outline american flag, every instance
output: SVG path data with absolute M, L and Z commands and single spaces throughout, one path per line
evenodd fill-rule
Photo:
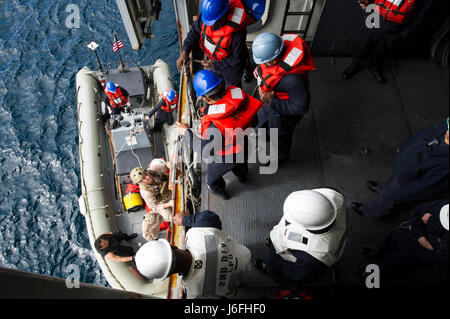
M 114 40 L 113 48 L 114 52 L 116 52 L 120 49 L 123 48 L 123 45 L 120 40 L 117 40 L 116 36 L 115 38 L 115 42 Z

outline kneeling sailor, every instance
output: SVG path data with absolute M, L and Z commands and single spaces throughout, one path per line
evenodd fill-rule
M 290 194 L 285 201 L 283 209 L 284 214 L 279 224 L 274 227 L 270 234 L 270 240 L 266 240 L 270 250 L 265 262 L 261 260 L 256 260 L 255 265 L 257 269 L 271 275 L 302 284 L 312 282 L 321 278 L 331 266 L 335 264 L 341 257 L 346 243 L 346 206 L 344 196 L 335 190 L 327 188 L 299 191 Z
M 141 275 L 148 279 L 164 279 L 173 274 L 182 274 L 183 285 L 187 292 L 187 299 L 225 297 L 234 292 L 242 280 L 248 273 L 251 267 L 251 254 L 248 248 L 233 240 L 223 237 L 220 233 L 222 226 L 219 216 L 209 210 L 197 214 L 185 216 L 178 214 L 174 217 L 174 221 L 177 225 L 190 227 L 186 234 L 186 250 L 182 250 L 169 244 L 164 238 L 144 244 L 138 251 L 135 258 L 137 268 Z

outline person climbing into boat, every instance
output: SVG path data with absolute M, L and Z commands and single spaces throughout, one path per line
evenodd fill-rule
M 312 55 L 305 41 L 296 34 L 286 34 L 282 37 L 274 33 L 264 32 L 257 36 L 252 46 L 253 58 L 258 67 L 254 70 L 254 76 L 258 80 L 259 90 L 259 96 L 264 105 L 258 113 L 258 128 L 278 129 L 278 163 L 282 163 L 290 159 L 294 130 L 309 109 L 310 94 L 308 80 L 308 72 L 316 69 Z
M 171 200 L 171 187 L 169 183 L 169 179 L 168 174 L 160 173 L 155 171 L 147 170 L 141 167 L 136 167 L 131 171 L 130 176 L 131 180 L 136 184 L 139 185 L 141 195 L 149 210 L 146 214 L 142 226 L 142 233 L 144 238 L 148 241 L 150 241 L 158 239 L 160 231 L 160 224 L 164 222 L 172 222 L 172 213 L 170 208 L 174 205 L 173 200 Z
M 238 87 L 242 87 L 241 77 L 251 78 L 251 71 L 249 67 L 249 54 L 246 44 L 247 26 L 255 21 L 242 0 L 203 0 L 201 6 L 201 16 L 193 22 L 192 26 L 183 43 L 181 55 L 177 61 L 177 69 L 181 70 L 183 65 L 187 62 L 189 55 L 194 48 L 199 46 L 208 58 L 201 63 L 205 68 L 212 69 L 224 79 L 227 85 L 232 85 Z
M 189 227 L 186 236 L 186 249 L 183 250 L 169 244 L 168 240 L 162 239 L 144 244 L 137 252 L 135 260 L 137 271 L 148 280 L 157 279 L 164 279 L 173 274 L 181 274 L 187 299 L 226 297 L 235 292 L 241 282 L 247 275 L 251 268 L 251 253 L 248 248 L 234 240 L 221 235 L 222 223 L 218 215 L 213 212 L 206 210 L 200 213 L 189 215 L 178 214 L 173 218 L 176 225 Z
M 126 246 L 121 245 L 122 241 L 128 241 L 138 236 L 135 232 L 134 234 L 128 235 L 119 231 L 114 233 L 111 232 L 100 235 L 95 241 L 94 246 L 99 254 L 101 254 L 105 258 L 117 262 L 129 262 L 133 260 L 134 252 L 132 247 Z
M 258 100 L 248 95 L 240 88 L 232 86 L 225 87 L 224 80 L 219 77 L 216 73 L 206 70 L 202 70 L 195 75 L 193 83 L 194 88 L 198 97 L 202 97 L 208 105 L 201 109 L 202 115 L 200 131 L 202 148 L 214 141 L 214 133 L 219 132 L 218 136 L 222 139 L 222 143 L 218 147 L 213 154 L 214 160 L 208 164 L 207 175 L 207 187 L 210 192 L 221 198 L 226 200 L 230 197 L 226 191 L 226 184 L 223 176 L 230 171 L 238 178 L 239 182 L 243 183 L 247 181 L 248 169 L 246 143 L 244 137 L 233 132 L 236 131 L 243 131 L 253 126 L 256 119 L 256 114 L 263 104 Z M 187 125 L 182 123 L 175 123 L 175 129 L 179 135 L 189 134 L 187 140 L 193 141 L 194 135 Z M 238 160 L 241 156 L 242 161 Z
M 148 120 L 155 116 L 153 127 L 149 130 L 152 132 L 161 128 L 165 124 L 169 125 L 169 126 L 173 125 L 174 121 L 173 112 L 177 109 L 178 105 L 178 96 L 176 92 L 172 89 L 170 89 L 163 93 L 158 104 L 154 107 L 150 113 L 146 114 L 146 119 Z
M 125 89 L 110 81 L 107 82 L 104 90 L 106 95 L 105 102 L 108 108 L 109 114 L 119 114 L 124 111 L 124 106 L 131 106 L 129 99 L 129 93 Z

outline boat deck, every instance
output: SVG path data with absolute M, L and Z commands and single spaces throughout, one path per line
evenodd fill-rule
M 356 215 L 351 209 L 351 202 L 371 200 L 376 196 L 367 189 L 366 180 L 386 181 L 392 172 L 397 144 L 414 132 L 448 116 L 449 102 L 449 74 L 429 60 L 387 60 L 385 70 L 387 84 L 379 85 L 367 70 L 363 70 L 349 81 L 343 81 L 341 74 L 350 62 L 349 58 L 320 57 L 315 59 L 318 70 L 310 73 L 311 93 L 311 108 L 295 131 L 291 160 L 280 167 L 276 175 L 258 175 L 259 164 L 250 164 L 249 182 L 241 185 L 231 173 L 226 174 L 227 188 L 232 198 L 225 202 L 208 193 L 204 183 L 202 191 L 202 209 L 209 209 L 220 215 L 223 225 L 223 233 L 246 245 L 252 251 L 252 259 L 265 257 L 266 249 L 264 242 L 273 226 L 278 223 L 282 215 L 282 206 L 286 197 L 293 191 L 328 186 L 338 189 L 346 196 L 348 219 L 348 242 L 342 259 L 329 273 L 312 286 L 343 286 L 362 285 L 355 273 L 359 267 L 364 267 L 369 263 L 359 254 L 362 247 L 375 248 L 394 227 L 407 219 L 409 211 L 400 208 L 392 217 L 377 221 Z M 238 298 L 261 296 L 266 292 L 289 284 L 276 282 L 271 278 L 260 273 L 253 266 L 250 275 L 243 283 Z M 401 283 L 415 282 L 422 283 L 442 281 L 440 270 L 431 272 L 424 271 L 400 280 Z M 253 91 L 254 83 L 245 88 L 247 92 Z M 364 148 L 368 149 L 367 155 L 360 151 Z
M 142 235 L 142 223 L 146 213 L 145 209 L 142 209 L 135 212 L 127 212 L 122 205 L 122 200 L 118 195 L 116 185 L 110 175 L 108 181 L 109 193 L 111 197 L 112 211 L 116 213 L 115 220 L 114 218 L 116 229 L 128 234 L 135 233 L 139 235 L 134 239 L 123 243 L 124 246 L 131 246 L 135 252 L 146 242 Z M 134 164 L 129 167 L 140 166 L 136 156 L 139 156 L 139 160 L 144 167 L 154 159 L 152 158 L 165 158 L 165 150 L 163 142 L 162 131 L 157 129 L 151 136 L 151 147 L 150 151 L 153 152 L 152 157 L 146 157 L 147 153 L 143 154 L 140 154 L 136 151 L 135 157 L 130 157 L 130 161 Z M 122 196 L 127 185 L 132 182 L 126 175 L 120 177 L 122 188 Z M 110 172 L 113 171 L 111 153 L 110 151 L 106 152 L 108 168 Z M 148 112 L 150 107 L 149 103 L 145 103 L 144 108 L 134 108 L 133 112 Z M 160 238 L 166 238 L 167 231 L 162 231 L 160 234 Z M 141 105 L 133 97 L 131 100 L 133 105 Z M 105 145 L 108 149 L 110 148 L 109 144 Z

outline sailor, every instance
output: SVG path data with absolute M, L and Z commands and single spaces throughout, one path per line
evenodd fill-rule
M 226 183 L 222 176 L 231 170 L 241 183 L 247 182 L 248 166 L 246 157 L 247 153 L 245 139 L 232 132 L 241 128 L 243 131 L 253 126 L 258 110 L 262 107 L 262 103 L 256 99 L 248 95 L 240 88 L 232 86 L 225 87 L 225 83 L 218 75 L 211 71 L 203 70 L 196 74 L 193 82 L 194 88 L 198 97 L 202 97 L 207 104 L 207 106 L 201 109 L 203 115 L 201 121 L 200 133 L 202 140 L 202 148 L 215 140 L 213 132 L 222 137 L 222 142 L 217 149 L 215 149 L 214 161 L 208 164 L 207 173 L 207 187 L 210 192 L 223 199 L 228 199 L 229 195 L 226 191 Z M 175 126 L 179 135 L 189 134 L 189 140 L 193 140 L 194 136 L 192 132 L 186 124 L 178 123 Z
M 373 218 L 383 217 L 391 213 L 395 205 L 402 204 L 407 205 L 432 200 L 446 191 L 448 191 L 449 181 L 449 142 L 448 117 L 447 121 L 443 120 L 409 137 L 398 146 L 398 154 L 395 160 L 394 174 L 387 183 L 380 184 L 374 181 L 368 181 L 367 185 L 370 190 L 378 194 L 378 199 L 364 203 L 352 202 L 352 209 L 358 214 Z
M 137 251 L 135 259 L 137 268 L 140 274 L 148 279 L 158 279 L 162 280 L 173 274 L 181 274 L 187 299 L 203 298 L 226 297 L 233 293 L 248 273 L 251 267 L 251 254 L 248 248 L 229 238 L 225 238 L 221 234 L 222 224 L 218 215 L 210 211 L 204 211 L 197 214 L 185 216 L 178 214 L 174 217 L 174 221 L 177 225 L 189 227 L 185 239 L 186 249 L 182 250 L 169 244 L 165 239 L 146 243 Z
M 131 106 L 129 99 L 129 94 L 125 89 L 110 81 L 106 83 L 105 92 L 107 96 L 105 100 L 109 113 L 110 114 L 121 114 L 119 113 L 125 110 L 123 109 L 125 105 L 129 107 Z
M 134 252 L 132 247 L 126 246 L 122 246 L 121 244 L 124 240 L 128 241 L 138 236 L 135 233 L 128 235 L 119 231 L 114 233 L 106 233 L 99 236 L 95 241 L 94 246 L 99 254 L 101 254 L 105 258 L 117 262 L 128 262 L 133 260 Z
M 149 119 L 156 114 L 154 124 L 150 131 L 156 130 L 162 127 L 163 124 L 166 124 L 170 126 L 173 125 L 174 121 L 173 112 L 177 110 L 178 104 L 178 96 L 176 92 L 172 89 L 170 89 L 161 94 L 160 102 L 147 114 L 146 118 Z
M 158 239 L 160 231 L 160 225 L 164 222 L 172 222 L 172 214 L 171 209 L 173 206 L 173 200 L 171 200 L 171 190 L 168 181 L 168 175 L 145 169 L 141 167 L 136 167 L 130 172 L 130 177 L 134 184 L 138 184 L 140 189 L 140 193 L 148 208 L 142 226 L 143 237 L 148 241 L 150 241 Z
M 206 69 L 212 69 L 222 77 L 227 85 L 242 87 L 241 78 L 249 60 L 248 50 L 246 44 L 246 27 L 255 21 L 251 14 L 249 14 L 242 0 L 203 0 L 201 6 L 201 16 L 193 22 L 191 29 L 183 43 L 181 55 L 177 61 L 177 66 L 180 71 L 188 59 L 189 55 L 194 48 L 200 46 L 207 58 L 201 62 Z
M 282 220 L 273 229 L 270 233 L 270 240 L 265 241 L 270 250 L 265 261 L 257 258 L 254 263 L 257 269 L 272 276 L 301 284 L 308 283 L 318 280 L 327 272 L 328 268 L 332 266 L 340 259 L 347 241 L 346 230 L 347 224 L 346 219 L 346 205 L 344 196 L 335 190 L 327 188 L 307 190 L 293 192 L 287 198 L 284 203 Z
M 279 130 L 278 162 L 281 163 L 289 159 L 292 143 L 292 136 L 295 128 L 309 108 L 310 93 L 308 87 L 308 71 L 316 69 L 312 56 L 306 43 L 298 35 L 287 34 L 282 37 L 275 34 L 266 32 L 259 35 L 255 40 L 252 47 L 254 62 L 259 65 L 255 70 L 254 75 L 258 79 L 259 89 L 259 95 L 265 106 L 258 112 L 258 128 L 275 128 Z
M 391 232 L 377 250 L 373 250 L 366 248 L 363 249 L 363 255 L 371 261 L 379 266 L 381 280 L 390 280 L 398 278 L 398 277 L 432 264 L 448 264 L 449 250 L 449 200 L 439 200 L 420 204 L 412 209 L 409 218 L 409 225 L 402 224 Z
M 387 51 L 399 42 L 408 37 L 422 22 L 426 13 L 431 6 L 432 0 L 359 0 L 361 8 L 366 11 L 367 6 L 371 4 L 376 4 L 375 11 L 378 15 L 375 20 L 379 19 L 380 26 L 373 25 L 371 29 L 367 26 L 367 22 L 371 17 L 365 17 L 363 28 L 355 44 L 353 54 L 353 59 L 351 63 L 343 73 L 343 78 L 347 80 L 354 76 L 360 69 L 364 60 L 368 59 L 368 70 L 380 84 L 385 83 L 386 79 L 382 70 L 382 63 Z

